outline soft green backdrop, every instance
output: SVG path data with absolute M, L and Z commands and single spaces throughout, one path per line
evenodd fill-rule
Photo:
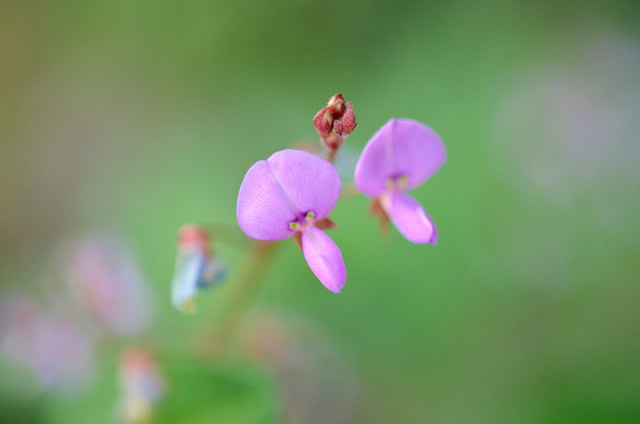
M 388 240 L 380 238 L 363 196 L 341 200 L 331 216 L 340 226 L 330 234 L 342 249 L 350 277 L 342 294 L 333 296 L 313 277 L 293 242 L 280 251 L 257 302 L 262 308 L 311 323 L 357 381 L 345 423 L 559 423 L 640 422 L 640 334 L 638 118 L 640 114 L 640 10 L 636 2 L 392 1 L 182 1 L 3 1 L 0 6 L 0 277 L 3 291 L 35 292 L 48 281 L 47 264 L 57 245 L 69 235 L 105 228 L 126 235 L 137 251 L 154 290 L 159 322 L 155 332 L 193 329 L 198 318 L 185 317 L 170 308 L 168 295 L 174 262 L 176 230 L 185 222 L 235 224 L 235 199 L 243 175 L 252 163 L 301 140 L 317 140 L 310 120 L 331 95 L 341 91 L 354 104 L 359 124 L 345 146 L 356 155 L 371 135 L 390 117 L 409 117 L 428 123 L 443 137 L 449 160 L 440 173 L 414 192 L 438 225 L 439 246 L 411 246 L 393 229 Z M 0 418 L 8 422 L 52 422 L 46 398 L 15 396 L 5 377 Z M 222 246 L 231 274 L 241 263 L 241 252 Z M 332 361 L 328 361 L 318 376 L 331 375 Z M 210 292 L 200 306 L 212 305 Z M 114 358 L 106 354 L 105 370 Z

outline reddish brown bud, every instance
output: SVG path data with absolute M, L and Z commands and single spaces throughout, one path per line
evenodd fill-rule
M 332 114 L 329 107 L 321 109 L 314 118 L 314 125 L 318 133 L 322 138 L 327 137 L 331 134 L 333 127 L 333 121 Z
M 327 160 L 333 164 L 340 146 L 345 138 L 353 131 L 357 124 L 352 104 L 347 104 L 343 95 L 339 93 L 330 98 L 326 107 L 320 110 L 314 118 L 314 125 L 328 154 Z
M 346 103 L 344 97 L 340 92 L 329 99 L 327 107 L 331 112 L 332 117 L 337 120 L 341 119 L 344 115 L 346 110 Z
M 353 107 L 351 102 L 349 102 L 347 109 L 342 121 L 342 132 L 345 134 L 350 134 L 354 130 L 357 125 L 356 117 L 355 116 Z

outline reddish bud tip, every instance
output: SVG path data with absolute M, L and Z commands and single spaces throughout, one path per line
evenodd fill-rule
M 345 134 L 350 134 L 354 130 L 357 125 L 357 123 L 353 107 L 351 102 L 349 102 L 346 112 L 342 121 L 342 132 Z
M 329 107 L 321 109 L 314 118 L 314 125 L 318 133 L 322 138 L 327 137 L 331 134 L 333 127 L 333 121 L 332 114 Z
M 120 369 L 122 373 L 127 375 L 136 374 L 143 374 L 149 372 L 155 366 L 155 361 L 149 352 L 138 348 L 130 348 L 123 352 L 120 358 Z
M 178 237 L 178 243 L 183 246 L 197 246 L 203 248 L 209 247 L 210 239 L 209 234 L 205 230 L 198 226 L 194 224 L 186 224 L 180 229 Z
M 333 119 L 340 119 L 344 116 L 346 109 L 346 103 L 344 97 L 340 92 L 329 99 L 327 107 L 331 112 Z

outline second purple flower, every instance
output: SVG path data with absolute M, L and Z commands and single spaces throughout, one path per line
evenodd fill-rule
M 327 161 L 307 152 L 295 150 L 284 150 L 274 153 L 270 158 L 255 163 L 246 174 L 240 188 L 237 205 L 237 218 L 240 227 L 247 236 L 260 240 L 273 241 L 285 239 L 292 236 L 298 240 L 308 264 L 318 279 L 331 291 L 340 292 L 346 280 L 346 270 L 339 247 L 324 233 L 323 229 L 331 227 L 331 223 L 327 218 L 339 198 L 341 186 L 340 178 L 335 168 Z
M 372 212 L 381 215 L 383 223 L 390 218 L 402 235 L 411 242 L 419 244 L 437 244 L 438 234 L 434 223 L 419 203 L 405 192 L 420 185 L 438 171 L 446 161 L 446 150 L 439 136 L 428 126 L 420 122 L 407 119 L 391 119 L 374 134 L 365 147 L 356 167 L 355 174 L 355 185 L 359 190 L 373 199 Z

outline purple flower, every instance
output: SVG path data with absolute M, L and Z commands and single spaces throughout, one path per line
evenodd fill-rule
M 237 217 L 239 225 L 245 234 L 254 239 L 272 241 L 280 240 L 293 236 L 300 242 L 305 259 L 316 276 L 330 291 L 339 292 L 346 281 L 346 271 L 340 250 L 336 245 L 321 229 L 327 228 L 327 217 L 333 208 L 340 195 L 341 184 L 338 172 L 328 161 L 306 152 L 295 150 L 285 150 L 275 153 L 268 159 L 257 162 L 247 172 L 240 188 L 237 205 Z
M 373 198 L 373 209 L 382 213 L 385 218 L 388 216 L 405 238 L 414 243 L 426 244 L 424 243 L 436 244 L 438 239 L 436 227 L 419 203 L 404 192 L 418 186 L 434 174 L 443 164 L 446 158 L 445 147 L 438 135 L 426 125 L 416 121 L 405 119 L 392 119 L 385 124 L 368 142 L 357 164 L 355 174 L 355 184 L 360 191 Z

